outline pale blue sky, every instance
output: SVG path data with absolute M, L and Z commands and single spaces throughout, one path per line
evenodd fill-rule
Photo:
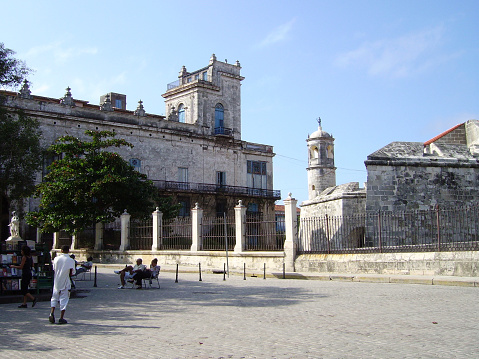
M 213 52 L 219 60 L 240 61 L 245 79 L 242 83 L 242 139 L 272 145 L 277 155 L 274 159 L 274 189 L 281 189 L 283 200 L 290 191 L 300 202 L 307 199 L 307 162 L 306 137 L 317 129 L 316 118 L 321 116 L 323 128 L 335 137 L 335 161 L 337 168 L 337 183 L 366 182 L 365 160 L 368 155 L 393 141 L 426 141 L 455 125 L 471 119 L 479 119 L 479 1 L 358 1 L 248 1 L 36 1 L 2 2 L 2 20 L 0 24 L 0 40 L 36 71 L 30 78 L 33 94 L 58 98 L 62 97 L 68 85 L 72 88 L 73 97 L 98 105 L 100 95 L 111 91 L 127 94 L 127 108 L 133 111 L 141 98 L 148 113 L 165 114 L 163 98 L 167 83 L 175 81 L 182 65 L 192 71 L 206 66 Z

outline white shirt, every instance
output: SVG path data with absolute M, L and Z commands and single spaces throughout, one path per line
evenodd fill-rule
M 53 262 L 54 278 L 54 290 L 59 291 L 71 288 L 70 275 L 71 270 L 75 271 L 75 262 L 69 255 L 65 253 L 56 257 Z

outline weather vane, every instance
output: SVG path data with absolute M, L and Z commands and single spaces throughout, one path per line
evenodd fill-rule
M 318 116 L 317 121 L 319 126 L 321 126 L 321 118 L 319 117 Z

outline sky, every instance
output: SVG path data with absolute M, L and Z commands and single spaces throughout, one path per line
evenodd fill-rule
M 299 204 L 307 198 L 307 137 L 318 128 L 317 117 L 322 119 L 322 129 L 335 137 L 336 184 L 359 181 L 361 188 L 368 178 L 364 162 L 370 154 L 394 141 L 424 142 L 460 123 L 479 118 L 479 1 L 458 0 L 344 1 L 223 0 L 133 1 L 21 1 L 3 2 L 0 41 L 35 71 L 29 77 L 33 95 L 61 98 L 69 85 L 74 98 L 98 104 L 100 96 L 108 92 L 127 94 L 127 110 L 134 110 L 141 98 L 148 113 L 164 115 L 165 109 L 163 98 L 168 83 L 175 81 L 183 64 L 190 72 L 207 66 L 213 52 L 218 60 L 241 64 L 242 86 L 242 140 L 274 146 L 274 189 L 280 190 L 284 200 L 290 191 Z

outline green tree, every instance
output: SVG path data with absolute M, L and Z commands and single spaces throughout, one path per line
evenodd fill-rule
M 134 146 L 123 139 L 114 139 L 115 133 L 108 131 L 85 131 L 87 135 L 91 137 L 91 141 L 82 141 L 72 136 L 65 136 L 58 139 L 48 150 L 52 153 L 61 158 L 54 161 L 48 168 L 49 172 L 42 183 L 36 187 L 36 196 L 41 198 L 39 211 L 28 213 L 27 222 L 38 227 L 47 232 L 63 230 L 71 234 L 78 232 L 97 223 L 109 223 L 122 214 L 125 209 L 134 217 L 145 217 L 151 214 L 154 209 L 158 191 L 145 175 L 138 172 L 116 153 L 105 150 L 113 147 Z
M 10 201 L 14 200 L 19 201 L 24 198 L 30 196 L 33 192 L 35 185 L 34 181 L 36 172 L 40 169 L 42 162 L 42 148 L 40 144 L 40 140 L 41 132 L 39 128 L 39 122 L 35 119 L 28 117 L 21 111 L 8 112 L 5 108 L 0 107 L 0 190 L 2 195 Z
M 20 213 L 23 209 L 22 200 L 32 194 L 34 187 L 35 174 L 41 166 L 42 160 L 42 150 L 40 144 L 40 138 L 41 134 L 38 121 L 26 116 L 24 112 L 11 108 L 5 107 L 5 98 L 0 92 L 0 213 L 8 212 L 12 201 L 17 202 L 16 208 Z M 13 57 L 15 52 L 4 47 L 4 43 L 0 43 L 0 88 L 15 88 L 21 84 L 31 70 L 27 68 L 23 62 Z M 2 225 L 2 236 L 8 232 L 6 225 L 8 221 L 7 215 L 0 218 Z
M 24 62 L 13 57 L 13 55 L 16 53 L 12 50 L 4 47 L 4 43 L 0 43 L 0 84 L 3 88 L 16 87 L 24 80 L 31 71 L 31 69 L 27 68 Z

